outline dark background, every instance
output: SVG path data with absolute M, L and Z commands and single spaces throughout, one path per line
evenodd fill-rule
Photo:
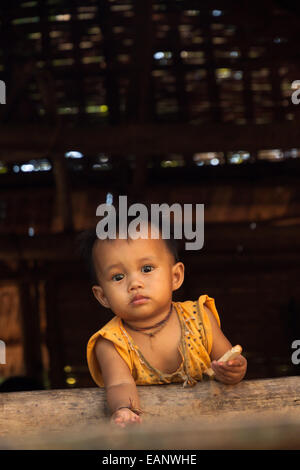
M 185 252 L 181 244 L 180 256 L 186 267 L 186 280 L 174 300 L 192 300 L 205 293 L 215 299 L 223 330 L 233 344 L 241 343 L 248 361 L 248 378 L 274 377 L 299 374 L 300 367 L 291 363 L 292 342 L 300 337 L 300 254 L 300 196 L 299 192 L 300 158 L 299 107 L 291 102 L 292 82 L 300 78 L 300 10 L 292 2 L 266 1 L 152 1 L 148 0 L 28 1 L 1 1 L 0 79 L 6 83 L 6 104 L 0 104 L 0 338 L 5 341 L 7 363 L 0 366 L 0 378 L 3 388 L 8 378 L 24 375 L 32 382 L 11 383 L 11 389 L 40 387 L 55 388 L 94 386 L 87 369 L 85 350 L 89 337 L 111 318 L 111 314 L 100 306 L 92 296 L 89 280 L 76 251 L 75 240 L 78 232 L 96 225 L 96 208 L 111 194 L 116 202 L 121 193 L 134 201 L 156 203 L 205 204 L 204 248 L 197 252 Z

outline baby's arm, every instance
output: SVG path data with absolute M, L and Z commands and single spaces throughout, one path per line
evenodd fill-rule
M 223 356 L 226 352 L 232 348 L 232 346 L 221 330 L 214 316 L 208 307 L 204 306 L 209 318 L 211 324 L 213 341 L 210 356 L 212 362 L 211 367 L 215 373 L 216 379 L 227 384 L 235 384 L 241 381 L 245 376 L 247 368 L 247 362 L 244 356 L 240 355 L 236 358 L 225 363 L 217 362 L 219 358 Z
M 123 427 L 129 423 L 137 423 L 141 422 L 141 417 L 132 410 L 139 410 L 140 405 L 136 385 L 127 365 L 120 355 L 119 355 L 111 341 L 109 341 L 104 338 L 99 338 L 96 344 L 95 349 L 96 356 L 100 367 L 104 383 L 108 405 L 112 414 L 111 421 Z

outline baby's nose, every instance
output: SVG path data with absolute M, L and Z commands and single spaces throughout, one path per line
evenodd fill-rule
M 135 290 L 135 289 L 143 287 L 143 283 L 139 276 L 138 275 L 134 275 L 136 276 L 132 276 L 129 280 L 129 283 L 128 288 L 130 291 Z

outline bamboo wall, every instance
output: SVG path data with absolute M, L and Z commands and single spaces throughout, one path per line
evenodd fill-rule
M 237 183 L 236 187 L 217 186 L 215 191 L 203 186 L 185 188 L 176 196 L 183 202 L 208 201 L 205 211 L 205 241 L 203 249 L 198 253 L 185 252 L 180 245 L 180 256 L 186 267 L 186 279 L 180 291 L 176 293 L 174 300 L 194 299 L 203 294 L 207 294 L 215 299 L 225 333 L 232 343 L 242 344 L 249 363 L 248 378 L 271 377 L 298 374 L 298 370 L 291 362 L 291 342 L 300 337 L 299 313 L 300 308 L 299 287 L 299 226 L 295 217 L 285 217 L 263 222 L 262 217 L 274 209 L 273 217 L 285 214 L 292 214 L 291 209 L 297 207 L 297 192 L 295 186 L 285 187 L 282 198 L 274 199 L 270 196 L 270 188 L 258 186 L 249 193 L 245 187 Z M 2 250 L 2 289 L 10 294 L 10 301 L 2 302 L 1 323 L 2 339 L 7 339 L 10 367 L 0 366 L 3 376 L 26 372 L 46 379 L 46 384 L 52 387 L 93 386 L 86 367 L 85 349 L 88 338 L 107 321 L 111 318 L 110 312 L 101 307 L 93 297 L 85 270 L 75 254 L 74 234 L 53 233 L 45 235 L 38 233 L 34 236 L 20 235 L 13 239 L 3 237 Z M 95 190 L 84 194 L 81 200 L 79 191 L 74 197 L 80 210 L 74 210 L 75 225 L 81 228 L 92 225 L 94 217 L 91 207 L 97 204 L 97 195 L 105 193 Z M 176 202 L 175 189 L 164 187 L 156 197 L 156 201 Z M 238 223 L 223 223 L 231 214 L 233 220 L 239 217 L 243 220 Z M 238 190 L 242 190 L 245 197 L 238 200 Z M 224 195 L 222 200 L 218 201 L 218 193 Z M 255 203 L 247 205 L 250 196 Z M 255 214 L 261 214 L 261 219 L 253 218 Z M 274 187 L 272 194 L 281 193 Z

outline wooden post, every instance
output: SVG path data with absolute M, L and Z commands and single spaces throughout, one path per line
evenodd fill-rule
M 130 86 L 128 108 L 129 114 L 129 118 L 136 122 L 148 122 L 151 116 L 151 101 L 155 98 L 151 95 L 152 87 L 152 82 L 151 75 L 153 59 L 152 54 L 153 54 L 152 45 L 153 40 L 152 23 L 152 0 L 146 0 L 142 2 L 139 0 L 135 0 L 134 5 L 136 18 L 135 29 L 135 47 L 133 60 L 134 64 L 134 71 Z M 143 197 L 143 192 L 146 181 L 147 165 L 147 155 L 138 153 L 136 155 L 136 162 L 132 186 L 130 192 L 131 198 L 139 198 Z M 139 66 L 142 62 L 143 67 Z
M 56 284 L 54 280 L 47 279 L 45 283 L 45 294 L 46 316 L 46 342 L 49 353 L 49 379 L 51 388 L 63 388 L 65 385 L 65 381 L 64 366 L 65 366 L 62 334 L 57 309 L 57 305 Z
M 212 121 L 217 122 L 221 122 L 222 118 L 222 115 L 220 103 L 220 96 L 219 87 L 217 83 L 216 72 L 216 66 L 214 54 L 214 48 L 212 40 L 213 35 L 211 29 L 211 17 L 208 9 L 203 11 L 205 22 L 202 26 L 205 37 L 205 43 L 203 47 L 205 52 L 206 58 L 207 81 L 208 93 L 211 109 L 211 117 Z
M 120 123 L 120 94 L 119 75 L 115 72 L 116 58 L 116 40 L 113 31 L 113 24 L 110 7 L 110 3 L 105 0 L 98 0 L 98 11 L 97 15 L 103 37 L 103 50 L 106 63 L 105 76 L 106 99 L 106 103 L 108 107 L 109 117 L 109 121 L 111 125 L 116 125 Z
M 57 211 L 62 221 L 63 231 L 68 232 L 73 231 L 72 203 L 69 183 L 65 159 L 64 155 L 60 154 L 55 154 L 53 157 L 53 169 L 56 187 L 56 199 Z
M 41 348 L 41 343 L 40 322 L 38 302 L 39 300 L 39 292 L 37 282 L 34 275 L 35 263 L 33 261 L 31 267 L 28 262 L 24 261 L 21 265 L 21 280 L 19 281 L 20 303 L 22 323 L 24 358 L 25 370 L 28 377 L 34 378 L 42 382 L 43 376 L 43 368 Z
M 244 116 L 247 122 L 254 122 L 255 117 L 254 114 L 254 107 L 252 85 L 252 69 L 248 66 L 249 60 L 249 46 L 251 43 L 251 37 L 248 31 L 248 29 L 243 26 L 239 25 L 236 31 L 236 35 L 238 42 L 240 51 L 240 55 L 239 62 L 241 64 L 242 74 L 243 74 L 241 82 L 243 83 L 243 94 Z M 250 17 L 251 13 L 251 6 L 246 3 L 243 7 L 246 15 Z
M 178 118 L 179 122 L 187 122 L 189 118 L 188 99 L 186 91 L 185 78 L 185 68 L 182 62 L 181 53 L 182 49 L 180 33 L 178 28 L 179 24 L 172 24 L 170 32 L 171 38 L 174 45 L 173 49 L 173 53 L 174 67 L 176 79 L 176 88 L 178 107 Z M 180 17 L 177 15 L 178 21 L 180 21 Z M 175 13 L 176 11 L 176 5 L 172 5 L 175 6 Z
M 74 5 L 74 2 L 69 0 L 68 2 L 68 8 L 71 15 L 71 19 L 69 23 L 71 31 L 71 35 L 73 47 L 73 51 L 74 65 L 73 69 L 74 73 L 74 80 L 76 84 L 78 105 L 78 119 L 80 123 L 84 122 L 86 115 L 86 95 L 84 87 L 84 72 L 81 60 L 81 52 L 80 48 L 81 36 L 82 29 L 81 26 L 80 21 L 77 17 L 77 9 L 76 2 Z
M 285 109 L 282 105 L 281 79 L 279 74 L 279 70 L 273 66 L 270 71 L 270 76 L 272 87 L 273 110 L 273 117 L 274 121 L 278 121 L 281 122 L 285 120 Z

